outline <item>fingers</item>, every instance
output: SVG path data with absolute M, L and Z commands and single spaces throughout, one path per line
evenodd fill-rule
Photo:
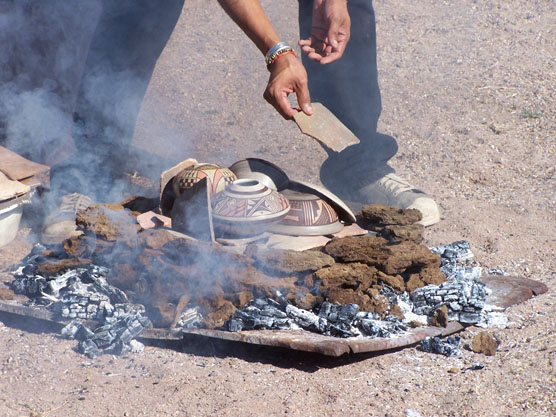
M 320 62 L 324 55 L 324 54 L 318 51 L 325 51 L 324 44 L 321 42 L 314 42 L 312 38 L 309 39 L 297 41 L 301 48 L 302 52 L 306 54 L 308 58 L 316 62 Z M 320 45 L 320 49 L 315 48 L 314 45 L 318 43 Z
M 282 57 L 272 64 L 271 73 L 267 87 L 264 93 L 264 98 L 286 119 L 291 119 L 298 111 L 292 107 L 288 98 L 289 94 L 295 93 L 300 107 L 303 112 L 309 115 L 313 114 L 308 88 L 307 74 L 302 64 L 292 55 Z
M 338 41 L 339 35 L 340 24 L 337 20 L 333 20 L 330 22 L 330 26 L 327 34 L 329 42 L 331 46 L 334 50 L 337 50 L 339 45 L 339 39 Z
M 301 109 L 304 113 L 308 115 L 313 115 L 313 110 L 311 104 L 309 92 L 308 88 L 306 83 L 299 86 L 299 88 L 295 91 L 297 98 L 298 103 Z

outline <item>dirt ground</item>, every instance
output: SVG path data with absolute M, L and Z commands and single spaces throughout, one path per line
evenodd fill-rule
M 510 327 L 489 329 L 500 341 L 499 351 L 492 358 L 463 350 L 463 357 L 449 358 L 421 352 L 413 347 L 376 355 L 352 355 L 337 359 L 283 350 L 195 340 L 163 346 L 147 346 L 143 353 L 120 357 L 106 356 L 91 360 L 74 351 L 75 342 L 59 339 L 51 328 L 30 324 L 0 323 L 0 416 L 249 416 L 253 415 L 460 416 L 556 416 L 556 4 L 551 1 L 510 0 L 489 2 L 440 0 L 375 0 L 378 38 L 379 75 L 384 104 L 378 130 L 397 137 L 400 150 L 391 163 L 399 173 L 435 197 L 442 212 L 442 222 L 426 230 L 426 244 L 433 245 L 468 239 L 480 265 L 545 282 L 549 293 L 508 309 Z M 267 74 L 259 54 L 213 1 L 187 0 L 177 27 L 158 64 L 142 108 L 134 142 L 136 147 L 170 160 L 191 158 L 228 164 L 247 156 L 263 157 L 280 165 L 294 178 L 318 181 L 318 168 L 327 155 L 315 141 L 302 135 L 291 121 L 283 121 L 262 98 Z M 265 2 L 265 7 L 284 39 L 297 40 L 297 1 Z M 16 242 L 0 251 L 0 271 L 4 277 L 31 247 L 28 230 L 23 230 Z M 461 334 L 466 343 L 480 330 L 471 326 Z M 485 365 L 480 371 L 468 369 L 477 361 Z

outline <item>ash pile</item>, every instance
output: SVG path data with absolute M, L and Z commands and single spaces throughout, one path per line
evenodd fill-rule
M 130 200 L 122 204 L 96 205 L 78 213 L 77 222 L 84 234 L 64 241 L 62 246 L 52 249 L 37 247 L 15 274 L 14 289 L 29 296 L 32 303 L 44 305 L 66 320 L 94 321 L 96 326 L 72 322 L 63 333 L 79 340 L 80 350 L 92 356 L 105 352 L 122 353 L 141 349 L 133 340 L 145 327 L 172 328 L 196 327 L 234 331 L 257 329 L 300 329 L 338 337 L 391 337 L 406 332 L 410 328 L 427 325 L 446 326 L 451 319 L 470 324 L 484 323 L 487 289 L 478 279 L 481 270 L 472 264 L 472 255 L 466 242 L 430 249 L 421 244 L 424 228 L 418 224 L 421 215 L 415 210 L 400 210 L 379 205 L 365 206 L 358 219 L 359 226 L 371 231 L 373 235 L 334 238 L 323 247 L 302 251 L 270 249 L 262 241 L 247 245 L 242 254 L 217 244 L 178 237 L 165 228 L 141 230 L 136 219 L 143 210 L 136 209 L 138 200 Z
M 144 305 L 130 303 L 126 294 L 106 281 L 106 277 L 111 272 L 108 268 L 85 262 L 69 260 L 65 264 L 68 269 L 59 273 L 59 267 L 44 258 L 45 248 L 39 245 L 23 260 L 24 264 L 14 272 L 13 286 L 16 292 L 27 295 L 31 299 L 31 304 L 43 306 L 53 311 L 62 319 L 71 321 L 61 332 L 64 337 L 79 340 L 78 350 L 92 358 L 104 353 L 119 354 L 142 351 L 143 345 L 134 339 L 146 328 L 153 326 L 145 313 Z M 91 330 L 88 326 L 94 326 L 95 330 Z

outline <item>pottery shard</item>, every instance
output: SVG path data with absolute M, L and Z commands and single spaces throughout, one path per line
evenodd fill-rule
M 373 204 L 364 206 L 361 213 L 361 217 L 365 220 L 372 223 L 386 225 L 410 225 L 418 222 L 422 219 L 422 215 L 417 209 L 400 209 L 389 206 L 378 204 Z
M 316 271 L 324 267 L 334 264 L 334 260 L 331 256 L 316 250 L 299 251 L 278 249 L 270 249 L 268 250 L 258 250 L 252 254 L 256 266 L 267 273 L 274 275 L 289 275 Z
M 364 291 L 377 283 L 377 275 L 378 271 L 375 267 L 359 263 L 351 263 L 349 264 L 335 264 L 329 267 L 323 268 L 319 270 L 315 273 L 315 278 L 321 281 L 320 287 L 322 292 L 326 292 L 331 288 L 339 288 Z
M 444 306 L 439 307 L 430 318 L 430 322 L 433 326 L 446 328 L 448 324 L 448 308 L 446 305 L 442 305 Z
M 441 261 L 439 256 L 431 252 L 426 246 L 407 241 L 396 243 L 388 243 L 385 239 L 372 236 L 362 236 L 360 237 L 347 237 L 338 239 L 334 239 L 324 247 L 324 251 L 339 261 L 344 262 L 359 262 L 374 266 L 378 269 L 389 275 L 403 274 L 407 269 L 419 269 L 425 267 L 434 267 L 439 268 Z
M 132 241 L 135 237 L 140 228 L 131 212 L 118 204 L 98 204 L 90 207 L 77 213 L 76 224 L 87 233 L 93 234 L 106 240 L 111 241 L 121 240 Z
M 472 351 L 476 353 L 480 353 L 489 356 L 493 356 L 498 348 L 499 342 L 489 333 L 485 331 L 482 331 L 473 338 L 470 346 Z

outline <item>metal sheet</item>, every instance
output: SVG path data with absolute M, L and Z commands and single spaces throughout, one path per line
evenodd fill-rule
M 427 327 L 413 329 L 404 335 L 388 338 L 340 338 L 322 335 L 301 330 L 295 331 L 273 330 L 257 330 L 234 332 L 223 331 L 219 330 L 195 329 L 184 330 L 183 334 L 191 334 L 226 340 L 236 341 L 253 344 L 287 348 L 295 350 L 319 353 L 324 355 L 337 357 L 349 353 L 378 352 L 412 345 L 428 337 L 449 335 L 463 329 L 462 325 L 456 322 L 450 322 L 447 328 Z
M 485 283 L 487 287 L 491 290 L 491 294 L 487 298 L 486 302 L 504 309 L 528 300 L 534 296 L 548 292 L 548 287 L 541 282 L 521 277 L 495 275 L 481 276 L 481 281 Z
M 428 337 L 447 336 L 463 329 L 462 325 L 456 322 L 450 322 L 446 328 L 430 327 L 424 327 L 412 329 L 404 335 L 388 338 L 339 338 L 317 334 L 302 330 L 296 331 L 286 331 L 258 330 L 235 332 L 205 329 L 189 329 L 185 330 L 169 329 L 146 329 L 140 334 L 141 339 L 179 340 L 185 335 L 195 335 L 219 339 L 259 345 L 279 347 L 308 352 L 312 352 L 335 357 L 350 353 L 378 352 L 413 345 Z M 503 308 L 523 302 L 532 297 L 547 292 L 547 286 L 535 280 L 513 277 L 488 276 L 480 279 L 493 291 L 487 301 Z M 67 321 L 56 319 L 55 314 L 45 308 L 25 306 L 13 301 L 6 301 L 0 300 L 0 311 L 62 324 L 66 325 Z

